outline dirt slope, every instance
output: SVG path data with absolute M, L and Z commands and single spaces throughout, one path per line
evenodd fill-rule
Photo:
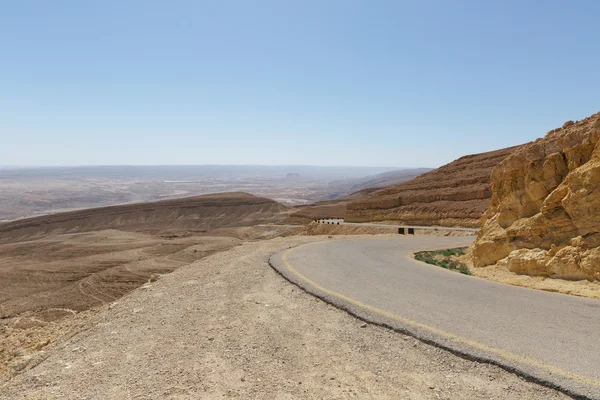
M 70 330 L 51 336 L 54 340 L 42 350 L 24 354 L 14 362 L 18 375 L 0 388 L 0 399 L 90 399 L 335 399 L 565 399 L 561 394 L 525 381 L 497 367 L 471 362 L 387 329 L 365 324 L 301 291 L 281 278 L 266 264 L 270 255 L 282 249 L 308 241 L 328 240 L 327 238 L 283 238 L 242 245 L 182 268 L 96 312 L 88 312 L 89 318 L 75 317 Z
M 348 203 L 344 220 L 351 222 L 382 221 L 397 221 L 408 224 L 421 225 L 437 225 L 478 227 L 482 215 L 489 206 L 491 196 L 490 179 L 491 169 L 519 147 L 512 147 L 505 149 L 462 157 L 450 163 L 402 184 L 376 191 L 364 198 Z
M 548 276 L 569 279 L 600 280 L 600 144 L 600 112 L 579 122 L 568 121 L 563 127 L 550 131 L 545 137 L 520 148 L 494 168 L 492 175 L 492 196 L 491 206 L 485 215 L 485 223 L 473 248 L 474 266 L 490 265 L 504 259 L 510 271 L 531 275 Z

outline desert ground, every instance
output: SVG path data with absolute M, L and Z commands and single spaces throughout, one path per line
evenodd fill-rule
M 60 323 L 64 318 L 113 301 L 148 281 L 217 252 L 223 251 L 247 242 L 292 234 L 303 227 L 277 224 L 287 218 L 292 210 L 271 200 L 242 193 L 225 193 L 174 200 L 92 209 L 19 220 L 0 225 L 0 327 L 3 333 L 0 355 L 0 374 L 6 375 L 15 357 L 14 349 L 37 345 L 20 336 L 21 332 L 51 323 Z
M 140 288 L 117 301 L 66 318 L 60 329 L 51 330 L 52 324 L 37 327 L 29 337 L 39 345 L 39 350 L 21 352 L 13 367 L 14 378 L 0 386 L 0 398 L 29 399 L 103 399 L 107 398 L 176 399 L 252 398 L 261 399 L 346 399 L 350 398 L 395 399 L 564 399 L 564 395 L 528 382 L 497 367 L 468 361 L 404 335 L 364 323 L 300 290 L 273 271 L 268 264 L 268 257 L 279 250 L 310 241 L 328 240 L 326 236 L 281 238 L 244 244 L 199 260 Z
M 403 335 L 365 324 L 299 290 L 272 270 L 266 260 L 275 252 L 301 243 L 358 234 L 390 234 L 389 228 L 338 226 L 312 223 L 306 226 L 288 223 L 297 209 L 244 193 L 226 193 L 173 200 L 84 210 L 20 220 L 0 225 L 0 272 L 2 289 L 0 331 L 0 398 L 46 399 L 97 398 L 345 398 L 540 398 L 565 398 L 559 393 L 528 382 L 497 367 L 468 361 Z

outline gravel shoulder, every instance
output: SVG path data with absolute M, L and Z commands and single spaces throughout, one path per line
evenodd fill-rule
M 366 324 L 302 291 L 279 276 L 267 263 L 271 255 L 286 248 L 313 241 L 343 239 L 314 236 L 281 238 L 244 244 L 193 263 L 140 288 L 113 303 L 79 317 L 76 334 L 63 336 L 29 359 L 17 375 L 0 387 L 0 399 L 213 399 L 217 398 L 262 399 L 369 399 L 564 399 L 562 394 L 526 381 L 497 367 L 465 360 L 449 353 L 387 329 Z

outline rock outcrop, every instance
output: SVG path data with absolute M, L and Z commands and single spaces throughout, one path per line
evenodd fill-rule
M 504 258 L 511 271 L 522 274 L 545 276 L 567 279 L 600 279 L 600 147 L 600 112 L 579 122 L 568 121 L 561 128 L 550 131 L 546 136 L 518 149 L 494 168 L 491 178 L 492 197 L 490 207 L 482 219 L 483 228 L 472 248 L 474 266 L 479 267 L 493 264 Z
M 491 195 L 490 180 L 491 169 L 518 148 L 513 147 L 491 152 L 464 156 L 450 163 L 402 184 L 379 190 L 362 199 L 346 205 L 345 221 L 354 222 L 379 221 L 397 221 L 401 223 L 420 225 L 435 225 L 479 227 L 481 216 L 489 207 Z

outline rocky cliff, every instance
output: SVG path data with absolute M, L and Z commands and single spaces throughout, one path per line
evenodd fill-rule
M 472 248 L 473 260 L 476 267 L 490 265 L 504 259 L 511 271 L 524 274 L 547 276 L 568 279 L 600 280 L 600 144 L 600 112 L 579 122 L 568 121 L 561 128 L 550 131 L 546 136 L 518 149 L 494 168 L 491 177 L 492 198 L 490 207 L 482 219 L 483 226 Z
M 515 147 L 490 152 L 465 156 L 439 168 L 402 184 L 379 190 L 362 199 L 348 204 L 346 209 L 345 220 L 352 222 L 379 221 L 397 221 L 408 224 L 478 227 L 482 215 L 489 206 L 491 196 L 490 179 L 491 169 L 514 151 Z

